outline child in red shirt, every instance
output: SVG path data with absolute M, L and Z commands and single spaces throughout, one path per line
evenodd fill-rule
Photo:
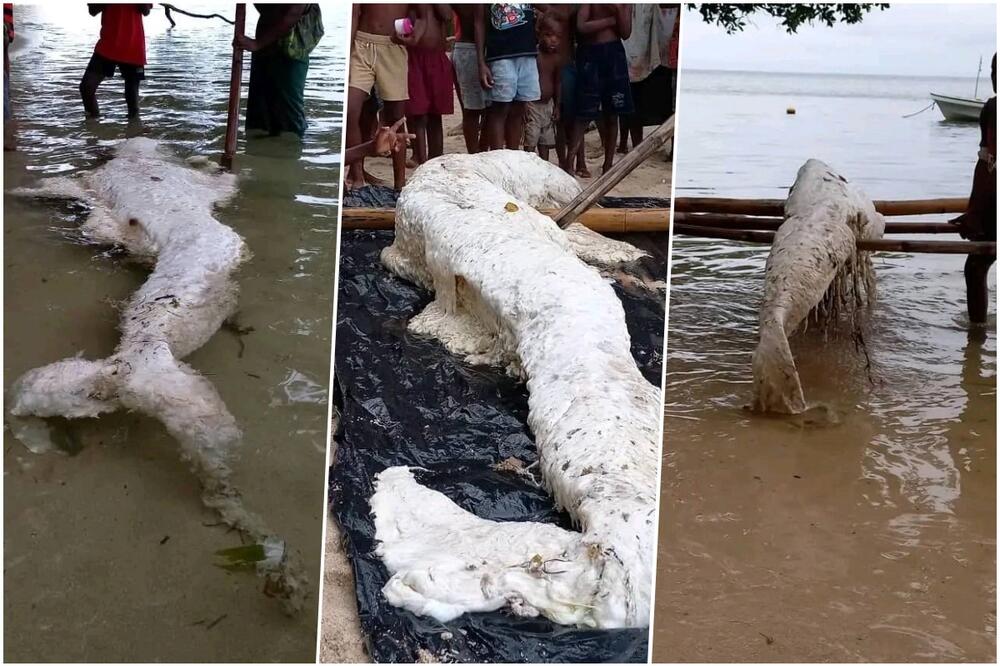
M 99 108 L 96 96 L 97 88 L 106 77 L 113 77 L 117 67 L 125 83 L 125 95 L 129 118 L 137 118 L 139 114 L 139 86 L 144 77 L 144 67 L 146 63 L 145 40 L 142 16 L 148 16 L 153 4 L 87 4 L 91 16 L 102 15 L 100 38 L 79 86 L 87 117 L 99 117 Z

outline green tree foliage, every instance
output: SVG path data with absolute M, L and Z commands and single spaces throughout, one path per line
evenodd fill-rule
M 838 4 L 799 4 L 766 3 L 762 4 L 705 4 L 689 6 L 698 11 L 706 22 L 715 23 L 721 26 L 730 34 L 743 31 L 752 15 L 761 13 L 779 19 L 782 26 L 790 33 L 795 33 L 799 27 L 805 24 L 811 25 L 817 22 L 830 26 L 840 23 L 855 24 L 861 22 L 867 14 L 875 10 L 886 10 L 890 5 L 885 3 Z

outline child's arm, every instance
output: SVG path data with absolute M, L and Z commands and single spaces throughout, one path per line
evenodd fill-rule
M 620 38 L 624 40 L 630 37 L 632 30 L 632 7 L 628 4 L 618 4 L 616 7 L 616 17 L 617 31 Z
M 561 103 L 561 67 L 555 65 L 552 76 L 553 90 L 553 120 L 558 123 L 560 119 Z
M 484 5 L 476 4 L 474 11 L 474 26 L 475 40 L 479 65 L 480 79 L 481 86 L 486 89 L 491 89 L 493 86 L 493 79 L 491 70 L 485 60 L 485 40 L 486 36 L 485 15 Z
M 358 3 L 354 3 L 352 7 L 351 36 L 350 49 L 353 50 L 360 17 L 362 9 L 362 5 Z
M 591 5 L 583 4 L 580 9 L 577 15 L 577 28 L 580 33 L 585 35 L 594 34 L 604 29 L 614 27 L 618 19 L 614 16 L 597 19 L 591 19 Z

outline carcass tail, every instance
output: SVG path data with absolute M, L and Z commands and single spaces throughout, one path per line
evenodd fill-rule
M 801 385 L 789 344 L 783 325 L 777 321 L 762 321 L 760 327 L 760 339 L 753 356 L 754 399 L 752 408 L 756 411 L 795 414 L 805 411 L 806 406 Z
M 370 502 L 375 517 L 377 552 L 392 575 L 382 590 L 390 604 L 445 622 L 467 612 L 489 612 L 503 608 L 522 616 L 543 615 L 556 623 L 607 628 L 645 625 L 648 620 L 644 613 L 629 613 L 633 601 L 604 579 L 614 577 L 613 571 L 621 566 L 612 549 L 587 542 L 586 535 L 545 523 L 527 522 L 499 522 L 482 519 L 462 509 L 443 494 L 420 485 L 408 467 L 392 467 L 378 474 L 376 491 Z
M 151 344 L 134 353 L 120 354 L 98 361 L 70 358 L 27 372 L 12 385 L 9 396 L 10 414 L 16 417 L 53 417 L 76 418 L 93 417 L 122 408 L 136 410 L 159 420 L 180 444 L 183 458 L 189 463 L 201 483 L 203 504 L 218 513 L 223 522 L 259 543 L 275 539 L 259 517 L 246 509 L 239 491 L 233 484 L 229 461 L 231 449 L 241 437 L 238 426 L 213 385 L 203 376 L 173 356 L 166 344 Z M 298 610 L 303 606 L 307 579 L 291 556 L 282 548 L 282 556 L 258 567 L 258 573 L 268 580 L 267 592 L 282 599 L 288 611 Z

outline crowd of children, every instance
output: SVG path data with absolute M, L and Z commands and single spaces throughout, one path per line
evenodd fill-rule
M 602 172 L 612 167 L 616 150 L 627 152 L 629 137 L 634 144 L 641 140 L 643 125 L 658 124 L 672 112 L 676 50 L 679 5 L 583 4 L 496 4 L 401 4 L 353 5 L 346 147 L 350 149 L 371 141 L 378 130 L 403 119 L 404 132 L 413 132 L 412 156 L 408 161 L 405 141 L 393 142 L 393 187 L 398 190 L 405 184 L 406 170 L 444 153 L 443 117 L 453 114 L 456 94 L 462 114 L 461 130 L 469 153 L 503 148 L 536 151 L 546 161 L 554 148 L 561 168 L 582 178 L 590 177 L 584 147 L 586 130 L 596 124 L 603 146 Z M 349 162 L 345 182 L 347 190 L 381 182 L 364 170 L 363 158 Z M 636 107 L 637 95 L 651 107 L 671 107 L 658 115 Z

